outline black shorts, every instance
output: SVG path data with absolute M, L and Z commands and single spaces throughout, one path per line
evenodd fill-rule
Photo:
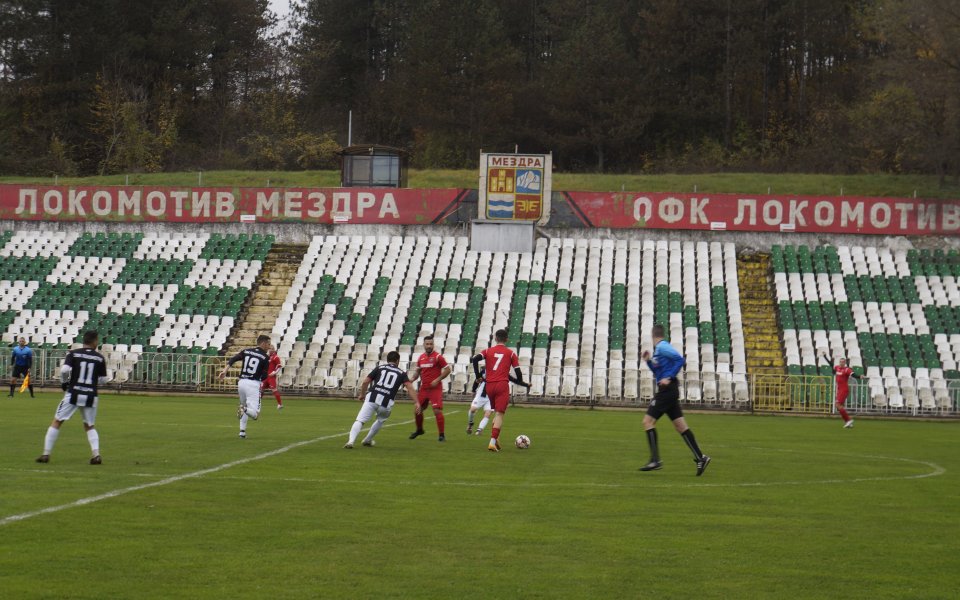
M 656 420 L 665 414 L 673 421 L 683 416 L 679 401 L 679 387 L 676 379 L 673 379 L 671 383 L 665 387 L 658 386 L 658 390 L 647 409 L 647 414 Z
M 23 366 L 14 365 L 13 370 L 13 378 L 21 378 L 25 376 L 29 373 L 29 367 Z

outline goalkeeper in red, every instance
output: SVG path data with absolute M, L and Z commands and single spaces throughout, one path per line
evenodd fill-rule
M 485 390 L 495 413 L 492 425 L 492 436 L 487 449 L 492 452 L 499 452 L 501 447 L 498 440 L 502 426 L 504 414 L 508 407 L 510 399 L 510 381 L 514 380 L 519 385 L 530 387 L 523 379 L 517 354 L 505 345 L 508 339 L 507 330 L 500 329 L 495 334 L 496 345 L 478 354 L 472 358 L 472 362 L 475 374 L 478 379 L 483 378 L 485 383 Z M 485 361 L 485 373 L 481 377 L 480 366 L 481 361 Z M 513 368 L 515 379 L 510 376 L 510 368 Z
M 839 365 L 834 365 L 832 358 L 827 358 L 836 376 L 836 389 L 835 402 L 838 411 L 844 422 L 843 428 L 853 428 L 854 421 L 849 415 L 845 408 L 845 403 L 849 395 L 849 379 L 852 377 L 859 380 L 860 376 L 857 374 L 848 366 L 845 358 L 839 358 Z

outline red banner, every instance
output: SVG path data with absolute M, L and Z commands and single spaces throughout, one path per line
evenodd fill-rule
M 460 222 L 470 219 L 477 208 L 463 206 L 476 202 L 476 190 L 439 189 L 345 188 L 267 188 L 124 186 L 47 186 L 0 184 L 0 220 L 224 223 L 229 222 L 281 222 L 387 224 L 409 225 Z M 725 194 L 615 193 L 603 192 L 554 192 L 548 225 L 598 227 L 748 231 L 848 233 L 896 235 L 954 235 L 960 232 L 960 200 L 940 200 L 858 197 L 784 197 Z
M 456 210 L 466 194 L 464 190 L 450 189 L 273 188 L 213 188 L 138 186 L 41 186 L 2 184 L 0 188 L 0 220 L 152 222 L 191 222 L 195 223 L 246 222 L 288 222 L 386 224 L 427 224 L 440 222 L 443 217 Z
M 578 220 L 588 227 L 678 229 L 783 232 L 818 232 L 848 234 L 922 235 L 948 235 L 960 232 L 960 200 L 942 200 L 860 197 L 796 197 L 748 196 L 729 194 L 610 193 L 583 192 L 562 192 Z

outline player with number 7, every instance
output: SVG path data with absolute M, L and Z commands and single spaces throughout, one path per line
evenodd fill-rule
M 488 398 L 495 412 L 492 427 L 492 436 L 487 449 L 492 452 L 499 452 L 501 447 L 498 440 L 502 427 L 504 414 L 509 406 L 510 398 L 510 369 L 513 368 L 517 384 L 529 388 L 529 384 L 525 383 L 520 369 L 518 356 L 514 351 L 506 346 L 508 339 L 508 334 L 506 330 L 501 329 L 495 332 L 496 345 L 483 351 L 472 358 L 473 367 L 477 379 L 481 379 L 480 368 L 480 362 L 485 361 L 485 372 L 483 377 Z

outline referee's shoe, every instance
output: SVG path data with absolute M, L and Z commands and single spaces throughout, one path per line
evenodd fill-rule
M 697 466 L 696 476 L 701 476 L 711 461 L 711 457 L 707 455 L 703 455 L 699 460 L 694 459 Z

